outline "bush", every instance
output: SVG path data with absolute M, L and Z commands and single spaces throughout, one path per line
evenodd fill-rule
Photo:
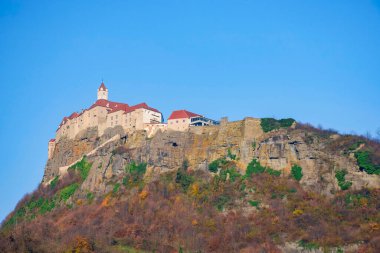
M 364 143 L 363 141 L 357 141 L 355 142 L 349 147 L 349 151 L 353 151 L 357 149 L 357 147 L 358 149 L 360 145 Z
M 259 174 L 264 172 L 266 168 L 262 166 L 261 165 L 256 159 L 253 159 L 248 165 L 246 171 L 246 176 L 249 177 L 253 174 Z
M 316 243 L 312 242 L 308 242 L 304 240 L 300 240 L 298 243 L 298 245 L 304 249 L 311 251 L 309 250 L 314 250 L 319 249 L 319 245 Z
M 79 186 L 79 184 L 78 183 L 74 183 L 62 189 L 59 194 L 59 199 L 62 200 L 67 201 L 75 192 Z
M 185 171 L 179 170 L 178 169 L 178 173 L 177 171 L 175 182 L 181 185 L 182 189 L 186 192 L 190 185 L 194 182 L 194 178 L 186 173 Z
M 233 182 L 242 175 L 237 171 L 235 167 L 231 167 L 233 168 L 224 169 L 220 171 L 220 175 L 219 175 L 222 180 L 225 181 L 226 181 L 228 173 L 229 175 L 229 179 Z
M 277 176 L 277 177 L 281 175 L 281 171 L 275 170 L 270 168 L 266 168 L 265 172 L 273 176 Z
M 92 202 L 94 198 L 94 194 L 92 192 L 88 192 L 86 195 L 86 199 L 87 199 L 89 203 L 93 203 Z
M 138 163 L 138 164 L 133 161 L 131 163 L 127 165 L 125 169 L 126 171 L 129 175 L 125 180 L 123 178 L 123 184 L 125 184 L 125 186 L 129 179 L 133 182 L 136 183 L 142 180 L 146 171 L 147 164 L 145 163 Z
M 252 206 L 257 208 L 258 210 L 260 206 L 260 201 L 253 200 L 249 200 L 248 203 Z
M 290 118 L 283 119 L 277 120 L 273 118 L 262 118 L 261 121 L 261 125 L 262 129 L 264 132 L 268 132 L 282 128 L 287 128 L 291 126 L 295 121 L 294 119 Z
M 50 188 L 53 189 L 55 188 L 58 182 L 59 178 L 59 176 L 56 176 L 50 183 Z
M 227 157 L 228 157 L 232 160 L 236 160 L 236 154 L 232 154 L 230 149 L 228 149 Z
M 208 167 L 209 171 L 216 173 L 218 170 L 218 168 L 222 166 L 227 164 L 227 163 L 226 159 L 222 158 L 218 158 L 220 159 L 215 160 L 210 163 Z
M 350 188 L 352 184 L 352 182 L 348 181 L 345 180 L 345 176 L 347 173 L 347 171 L 345 170 L 338 170 L 337 172 L 336 170 L 335 176 L 338 182 L 338 184 L 341 189 L 342 190 L 346 190 Z
M 113 191 L 112 191 L 114 195 L 118 192 L 120 187 L 120 183 L 116 183 L 114 186 Z
M 69 166 L 69 170 L 77 170 L 79 173 L 83 181 L 86 179 L 92 166 L 92 163 L 89 163 L 87 160 L 86 156 L 84 156 L 80 161 L 70 167 Z
M 182 163 L 182 169 L 186 171 L 188 169 L 189 165 L 189 163 L 187 159 L 185 159 Z
M 39 210 L 40 215 L 41 214 L 44 214 L 51 211 L 55 208 L 56 204 L 56 198 L 51 198 L 53 199 L 48 199 L 44 200 L 44 201 L 41 206 Z
M 302 169 L 301 167 L 297 165 L 293 165 L 291 169 L 291 173 L 292 177 L 298 181 L 300 181 L 301 180 L 303 176 Z
M 371 154 L 369 151 L 358 151 L 356 152 L 355 153 L 355 157 L 357 161 L 357 163 L 361 171 L 365 171 L 366 172 L 369 174 L 374 174 L 379 175 L 380 173 L 380 165 L 376 165 L 372 163 Z
M 230 197 L 227 195 L 221 195 L 217 197 L 214 203 L 214 204 L 219 211 L 223 211 L 224 210 L 224 206 L 230 201 Z
M 262 166 L 256 159 L 253 159 L 248 165 L 246 171 L 245 178 L 250 177 L 251 177 L 252 174 L 260 174 L 265 172 L 270 175 L 275 176 L 279 176 L 281 175 L 281 171 L 279 171 L 266 167 Z

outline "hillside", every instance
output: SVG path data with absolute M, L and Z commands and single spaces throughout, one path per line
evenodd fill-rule
M 25 196 L 3 223 L 0 236 L 0 252 L 300 252 L 312 250 L 316 252 L 380 252 L 380 144 L 358 136 L 337 134 L 294 122 L 290 119 L 280 120 L 246 118 L 235 122 L 225 122 L 216 126 L 193 127 L 187 132 L 165 131 L 149 137 L 145 131 L 126 133 L 119 127 L 106 129 L 105 134 L 98 138 L 97 128 L 91 128 L 78 134 L 75 139 L 61 139 L 56 145 L 52 158 L 48 160 L 41 184 L 34 192 Z

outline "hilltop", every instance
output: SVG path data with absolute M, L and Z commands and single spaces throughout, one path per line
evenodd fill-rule
M 153 136 L 146 130 L 127 131 L 120 126 L 106 128 L 101 136 L 97 127 L 92 127 L 80 132 L 73 138 L 62 138 L 55 143 L 54 150 L 46 165 L 43 179 L 38 189 L 24 197 L 3 223 L 0 238 L 0 252 L 282 252 L 300 252 L 310 250 L 317 252 L 377 252 L 380 247 L 380 176 L 380 144 L 358 136 L 344 135 L 322 130 L 287 119 L 282 120 L 246 118 L 235 122 L 221 121 L 219 125 L 189 127 L 186 131 L 164 130 L 158 129 Z

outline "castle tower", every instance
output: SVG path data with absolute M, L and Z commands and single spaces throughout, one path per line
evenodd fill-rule
M 97 93 L 97 97 L 98 101 L 100 99 L 108 100 L 108 90 L 104 84 L 103 81 L 98 89 Z

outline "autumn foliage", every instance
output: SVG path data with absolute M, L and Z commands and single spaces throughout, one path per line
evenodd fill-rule
M 81 183 L 75 175 L 60 179 L 54 188 L 40 188 L 23 200 L 7 220 L 11 219 L 23 207 L 26 213 L 20 213 L 16 223 L 6 226 L 6 220 L 0 233 L 0 252 L 125 252 L 129 249 L 137 250 L 132 252 L 217 252 L 281 252 L 279 248 L 287 242 L 295 242 L 302 248 L 338 248 L 344 245 L 360 243 L 360 252 L 375 252 L 379 248 L 380 234 L 380 216 L 378 203 L 380 203 L 380 190 L 366 189 L 358 191 L 347 190 L 339 193 L 332 198 L 327 198 L 317 193 L 304 191 L 299 182 L 287 176 L 270 173 L 250 173 L 242 175 L 236 172 L 236 161 L 231 159 L 218 166 L 218 172 L 193 171 L 182 168 L 175 172 L 167 172 L 154 181 L 145 182 L 143 178 L 144 166 L 134 165 L 119 179 L 128 178 L 122 184 L 118 184 L 117 191 L 112 190 L 103 196 L 98 196 L 90 201 L 81 198 L 75 194 L 61 200 L 57 199 L 56 206 L 43 214 L 34 212 L 28 206 L 32 201 L 40 198 L 51 199 L 55 196 L 61 196 L 62 189 L 74 189 L 67 186 Z M 260 166 L 257 161 L 253 161 L 255 168 Z

